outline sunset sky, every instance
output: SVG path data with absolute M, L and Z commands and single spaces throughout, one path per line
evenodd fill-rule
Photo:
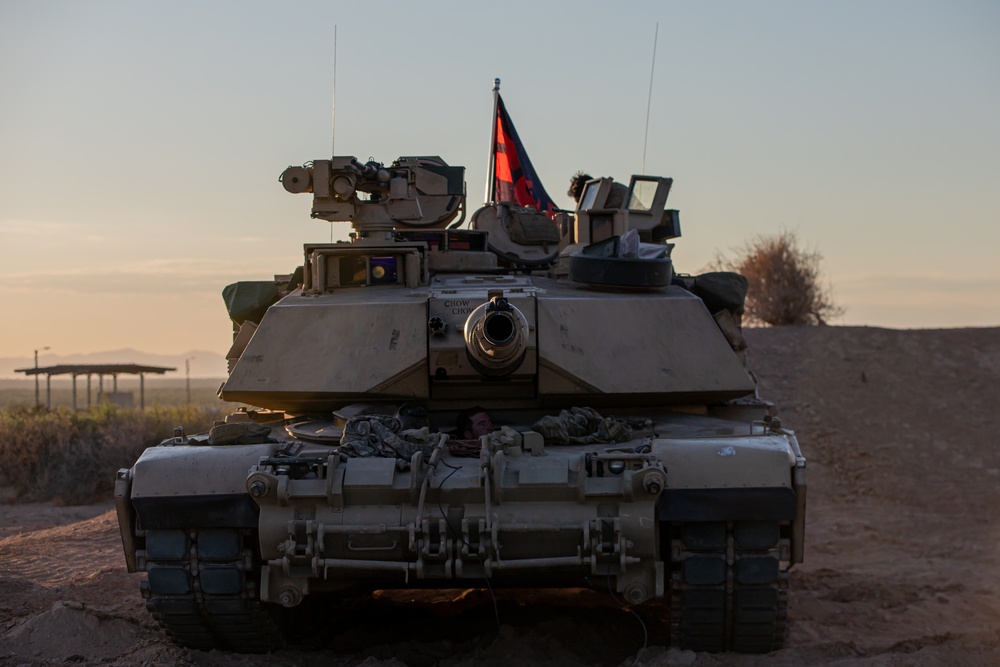
M 388 162 L 401 155 L 436 155 L 465 168 L 471 209 L 481 202 L 487 165 L 493 77 L 501 77 L 504 101 L 540 177 L 557 204 L 568 207 L 567 180 L 577 169 L 624 180 L 641 169 L 655 25 L 659 22 L 645 172 L 675 178 L 670 205 L 681 210 L 683 234 L 673 254 L 678 271 L 695 273 L 757 234 L 793 230 L 808 249 L 822 253 L 824 274 L 845 314 L 834 323 L 902 328 L 1000 326 L 1000 3 L 989 0 L 791 2 L 398 2 L 73 2 L 0 0 L 0 356 L 27 358 L 42 345 L 61 355 L 129 348 L 172 355 L 199 348 L 225 353 L 232 337 L 220 292 L 227 283 L 289 272 L 302 261 L 301 243 L 330 240 L 330 225 L 309 219 L 310 199 L 286 193 L 276 179 L 285 166 L 330 156 L 335 24 L 337 28 L 335 153 Z M 334 238 L 346 238 L 347 227 L 336 226 Z

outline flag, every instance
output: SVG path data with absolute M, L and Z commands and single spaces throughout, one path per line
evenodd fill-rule
M 493 176 L 494 180 L 494 201 L 511 201 L 521 206 L 532 206 L 552 218 L 557 211 L 557 207 L 548 195 L 534 170 L 501 99 L 497 93 L 496 131 L 495 135 Z

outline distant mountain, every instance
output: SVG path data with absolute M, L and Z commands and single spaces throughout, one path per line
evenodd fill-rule
M 227 374 L 227 367 L 224 355 L 217 352 L 202 350 L 194 350 L 181 354 L 172 355 L 143 352 L 129 348 L 98 352 L 86 354 L 72 354 L 64 355 L 48 353 L 39 355 L 39 367 L 72 364 L 133 364 L 175 368 L 175 371 L 168 371 L 164 377 L 185 377 L 185 360 L 190 359 L 190 373 L 192 378 L 224 378 Z M 26 378 L 24 374 L 15 372 L 16 369 L 31 368 L 34 364 L 33 357 L 0 357 L 0 378 Z

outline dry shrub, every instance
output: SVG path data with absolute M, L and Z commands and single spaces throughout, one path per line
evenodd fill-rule
M 805 325 L 824 324 L 843 313 L 843 309 L 834 303 L 830 291 L 820 283 L 820 268 L 821 256 L 817 251 L 809 252 L 800 247 L 794 232 L 784 231 L 778 234 L 757 236 L 736 251 L 736 257 L 732 259 L 719 255 L 715 263 L 717 268 L 736 272 L 745 276 L 749 284 L 745 307 L 745 316 L 749 324 L 784 325 Z
M 117 469 L 131 466 L 144 450 L 171 436 L 175 426 L 184 426 L 188 433 L 207 430 L 220 415 L 217 411 L 204 409 L 198 406 L 154 407 L 148 410 L 126 409 L 104 404 L 87 411 L 77 412 L 64 408 L 52 411 L 33 407 L 18 407 L 0 410 L 0 484 L 16 499 L 26 501 L 52 500 L 64 504 L 86 503 L 108 496 L 112 492 Z

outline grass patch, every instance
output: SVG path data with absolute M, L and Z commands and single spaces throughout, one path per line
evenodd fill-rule
M 218 408 L 195 405 L 173 406 L 154 406 L 145 410 L 121 408 L 106 403 L 77 413 L 65 407 L 50 411 L 24 406 L 0 409 L 0 486 L 6 489 L 10 500 L 32 502 L 51 500 L 66 505 L 87 503 L 112 496 L 116 470 L 123 467 L 130 467 L 144 450 L 172 436 L 174 427 L 182 426 L 189 434 L 208 430 L 216 420 L 222 419 L 225 413 Z

